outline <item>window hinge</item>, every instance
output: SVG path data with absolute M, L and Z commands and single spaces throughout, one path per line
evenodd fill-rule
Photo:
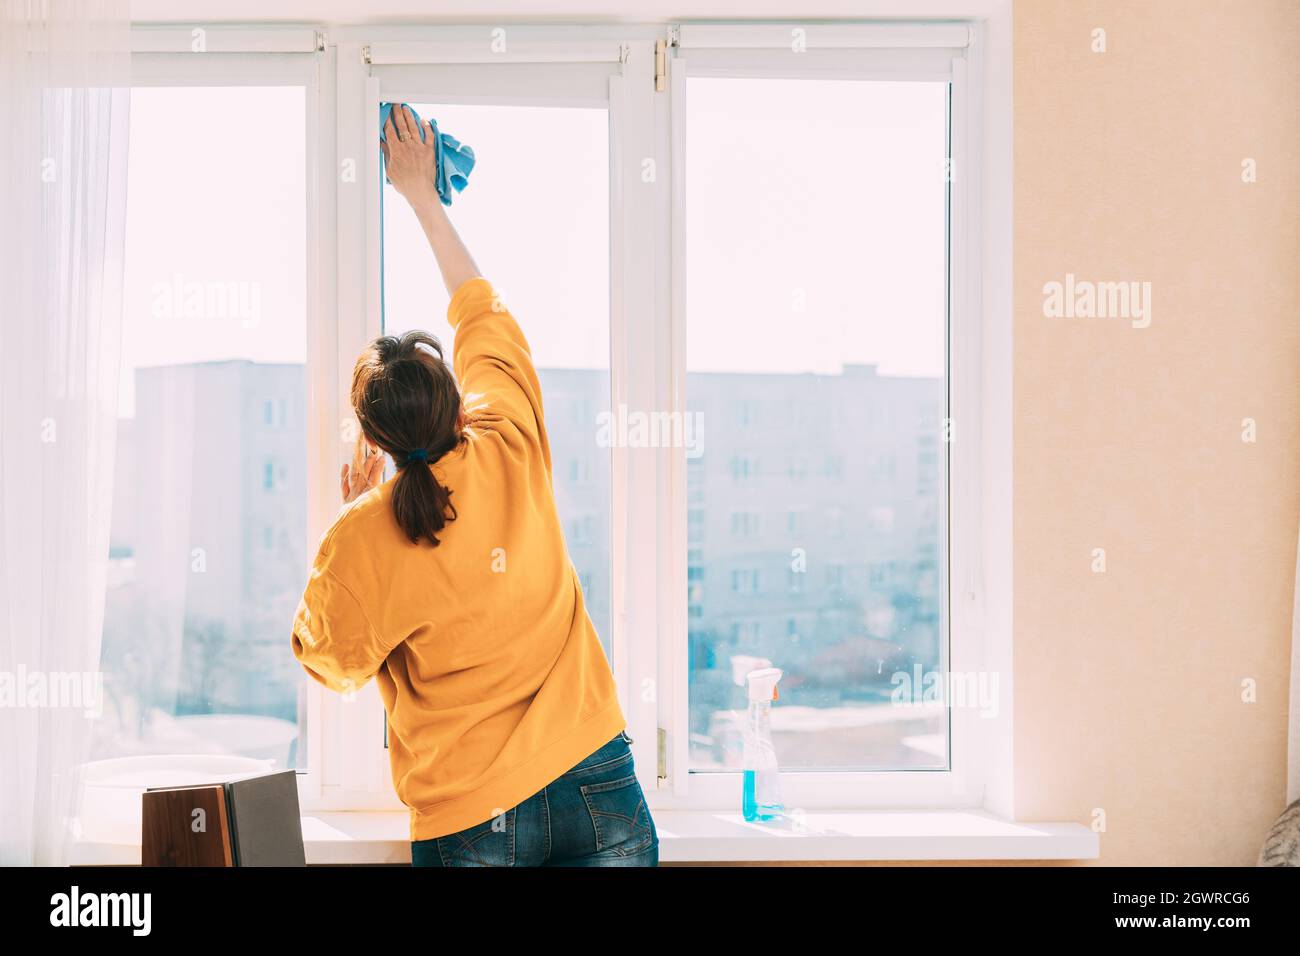
M 655 83 L 654 87 L 656 92 L 663 92 L 666 88 L 667 56 L 668 48 L 678 48 L 680 41 L 680 30 L 678 26 L 674 25 L 668 28 L 667 37 L 658 39 L 655 45 Z
M 366 65 L 371 65 L 371 47 L 368 45 L 363 45 L 360 52 L 362 63 Z
M 657 778 L 658 782 L 661 786 L 666 782 L 668 777 L 667 764 L 667 732 L 665 728 L 659 727 L 657 730 Z
M 619 46 L 619 64 L 623 65 L 627 63 L 630 55 L 630 45 L 626 43 L 621 43 Z
M 326 35 L 323 31 L 317 30 L 315 33 L 316 52 L 325 52 L 327 43 L 327 39 Z

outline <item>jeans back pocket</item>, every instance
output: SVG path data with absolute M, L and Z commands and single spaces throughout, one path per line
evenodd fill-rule
M 582 784 L 579 788 L 590 815 L 595 832 L 597 852 L 609 851 L 621 856 L 632 855 L 648 848 L 655 841 L 655 832 L 643 792 L 635 775 L 631 774 L 611 780 Z
M 456 833 L 437 838 L 437 848 L 443 867 L 507 867 L 515 865 L 515 825 L 516 809 L 512 808 L 486 822 Z

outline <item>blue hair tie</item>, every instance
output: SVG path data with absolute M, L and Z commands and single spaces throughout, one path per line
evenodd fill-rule
M 406 464 L 416 461 L 428 463 L 429 453 L 427 449 L 421 448 L 409 452 L 406 456 Z

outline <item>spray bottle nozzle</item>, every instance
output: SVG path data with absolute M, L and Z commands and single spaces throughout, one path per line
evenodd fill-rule
M 783 675 L 782 669 L 773 667 L 751 670 L 747 676 L 748 688 L 748 698 L 751 702 L 756 701 L 773 701 L 777 699 L 777 684 Z

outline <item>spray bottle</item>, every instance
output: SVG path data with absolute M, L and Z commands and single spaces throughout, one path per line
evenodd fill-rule
M 743 750 L 743 787 L 742 810 L 744 819 L 749 822 L 773 820 L 783 816 L 784 810 L 779 788 L 779 772 L 771 733 L 770 714 L 772 701 L 778 698 L 776 686 L 783 674 L 779 668 L 769 667 L 751 671 L 747 676 L 748 688 L 748 709 L 745 726 Z

